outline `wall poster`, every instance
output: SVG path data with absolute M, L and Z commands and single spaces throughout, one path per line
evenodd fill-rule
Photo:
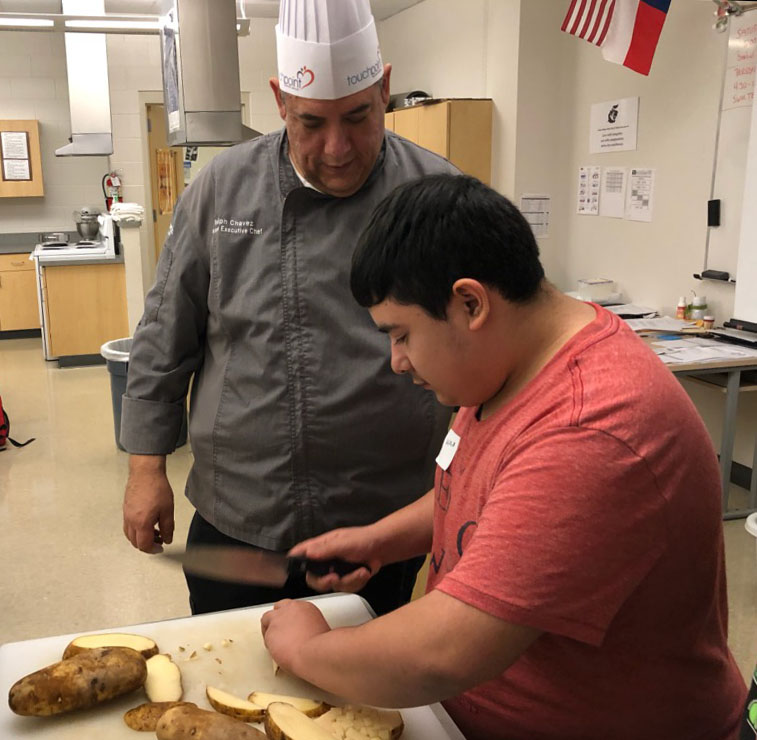
M 29 148 L 29 139 L 27 131 L 1 131 L 0 136 L 0 159 L 2 159 L 2 180 L 7 181 L 31 181 L 31 172 Z
M 590 136 L 589 149 L 590 153 L 602 153 L 610 151 L 626 151 L 637 150 L 637 137 L 639 97 L 632 97 L 594 104 L 591 106 L 590 121 Z

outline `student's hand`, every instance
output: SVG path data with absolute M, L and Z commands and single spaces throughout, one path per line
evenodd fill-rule
M 295 675 L 294 660 L 299 654 L 303 644 L 314 637 L 330 630 L 329 626 L 319 609 L 311 602 L 286 599 L 275 603 L 272 610 L 265 613 L 261 619 L 261 628 L 265 644 L 275 662 L 285 670 Z
M 337 591 L 354 593 L 360 591 L 383 564 L 376 554 L 377 546 L 372 535 L 373 530 L 371 526 L 336 529 L 314 538 L 301 542 L 290 550 L 289 555 L 319 560 L 335 558 L 357 563 L 365 563 L 369 568 L 361 568 L 343 577 L 333 573 L 319 577 L 311 574 L 307 574 L 307 583 L 313 589 L 320 592 Z

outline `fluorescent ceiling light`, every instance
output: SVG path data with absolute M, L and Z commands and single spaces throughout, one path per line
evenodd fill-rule
M 29 27 L 54 27 L 54 21 L 45 19 L 21 18 L 16 18 L 0 17 L 0 26 Z
M 65 14 L 32 14 L 28 17 L 17 13 L 7 13 L 0 11 L 0 29 L 40 31 L 62 31 L 86 33 L 158 34 L 169 22 L 167 18 L 148 15 L 125 14 L 118 16 L 93 16 Z M 250 34 L 250 18 L 236 18 L 237 36 L 245 36 Z M 178 31 L 177 24 L 171 26 Z
M 105 20 L 101 21 L 87 20 L 66 20 L 65 23 L 66 28 L 79 28 L 96 29 L 119 30 L 127 29 L 142 30 L 158 30 L 160 27 L 158 21 L 121 21 L 117 20 L 109 21 Z

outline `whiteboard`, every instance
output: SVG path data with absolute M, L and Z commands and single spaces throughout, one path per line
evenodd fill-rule
M 721 200 L 721 213 L 720 226 L 708 229 L 707 245 L 704 268 L 725 271 L 733 278 L 738 275 L 742 216 L 742 202 L 746 187 L 747 157 L 750 134 L 755 87 L 755 64 L 757 60 L 757 12 L 730 17 L 721 104 L 719 128 L 713 175 L 712 198 Z
M 740 236 L 739 240 L 737 270 L 737 278 L 734 304 L 734 319 L 757 323 L 757 115 L 754 111 L 757 96 L 753 102 L 749 141 L 746 162 Z

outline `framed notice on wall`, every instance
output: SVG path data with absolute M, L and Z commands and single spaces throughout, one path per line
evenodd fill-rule
M 39 197 L 44 195 L 40 148 L 39 123 L 35 120 L 1 119 L 0 124 L 0 198 L 9 197 Z
M 31 181 L 31 174 L 29 140 L 28 131 L 0 131 L 0 157 L 2 161 L 2 179 L 6 181 Z

